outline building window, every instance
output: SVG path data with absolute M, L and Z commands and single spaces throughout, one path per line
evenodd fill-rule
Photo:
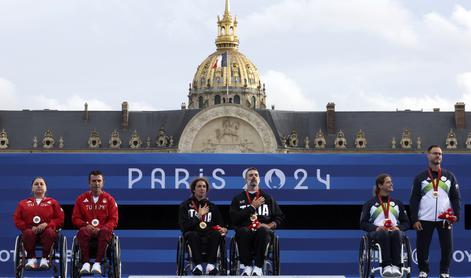
M 214 99 L 214 104 L 220 104 L 221 102 L 221 97 L 218 95 L 216 95 Z
M 234 97 L 234 103 L 236 104 L 240 104 L 240 96 L 236 95 Z
M 252 108 L 254 108 L 255 110 L 256 106 L 256 100 L 255 96 L 252 96 Z
M 201 96 L 199 96 L 198 101 L 198 106 L 201 110 L 202 109 L 204 104 L 203 99 L 203 97 Z

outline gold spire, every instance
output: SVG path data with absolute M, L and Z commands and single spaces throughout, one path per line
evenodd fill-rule
M 230 13 L 230 5 L 229 0 L 225 0 L 225 9 L 224 14 L 222 20 L 218 15 L 218 35 L 215 42 L 218 50 L 226 50 L 237 49 L 239 44 L 238 36 L 236 32 L 237 28 L 237 19 L 233 19 Z
M 225 5 L 225 11 L 224 15 L 229 14 L 230 14 L 230 7 L 229 0 L 226 0 Z

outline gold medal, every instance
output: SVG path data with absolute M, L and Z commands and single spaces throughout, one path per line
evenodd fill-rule
M 257 218 L 258 218 L 256 214 L 252 214 L 250 217 L 250 219 L 252 222 L 257 220 Z
M 203 221 L 202 220 L 199 224 L 199 227 L 203 230 L 207 228 L 207 223 Z
M 33 219 L 33 223 L 35 224 L 39 224 L 41 222 L 41 218 L 38 216 L 34 216 Z
M 433 191 L 432 194 L 433 199 L 434 198 L 438 198 L 439 194 L 439 192 L 437 191 Z
M 92 226 L 97 227 L 99 224 L 100 223 L 98 219 L 96 219 L 96 218 L 91 221 Z

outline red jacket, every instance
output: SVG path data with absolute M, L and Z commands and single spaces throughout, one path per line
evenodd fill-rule
M 14 222 L 17 228 L 22 231 L 29 229 L 33 227 L 42 223 L 48 223 L 48 227 L 56 230 L 63 227 L 64 221 L 64 213 L 59 203 L 53 198 L 45 197 L 41 201 L 38 205 L 35 198 L 30 198 L 20 201 L 14 213 Z M 36 216 L 40 216 L 40 223 L 34 223 L 32 219 Z
M 89 224 L 92 224 L 92 219 L 98 219 L 100 223 L 96 226 L 99 228 L 105 227 L 112 231 L 117 227 L 118 221 L 118 207 L 116 202 L 114 198 L 109 194 L 103 191 L 99 196 L 97 203 L 93 203 L 93 196 L 90 191 L 89 191 L 82 194 L 77 198 L 73 209 L 72 218 L 72 222 L 75 227 L 80 228 Z

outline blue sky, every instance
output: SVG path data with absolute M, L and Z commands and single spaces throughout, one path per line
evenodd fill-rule
M 231 0 L 231 13 L 239 18 L 240 50 L 256 64 L 267 89 L 267 103 L 281 110 L 325 110 L 326 102 L 335 102 L 337 110 L 385 110 L 408 109 L 430 111 L 436 107 L 442 110 L 453 110 L 453 105 L 460 100 L 471 105 L 471 5 L 470 1 L 384 0 Z M 129 101 L 131 110 L 168 110 L 179 109 L 182 102 L 187 102 L 188 85 L 191 81 L 198 65 L 210 54 L 215 51 L 216 19 L 224 11 L 224 0 L 177 0 L 171 1 L 139 0 L 41 0 L 0 0 L 0 110 L 41 109 L 81 110 L 87 101 L 91 110 L 119 110 L 122 101 Z

